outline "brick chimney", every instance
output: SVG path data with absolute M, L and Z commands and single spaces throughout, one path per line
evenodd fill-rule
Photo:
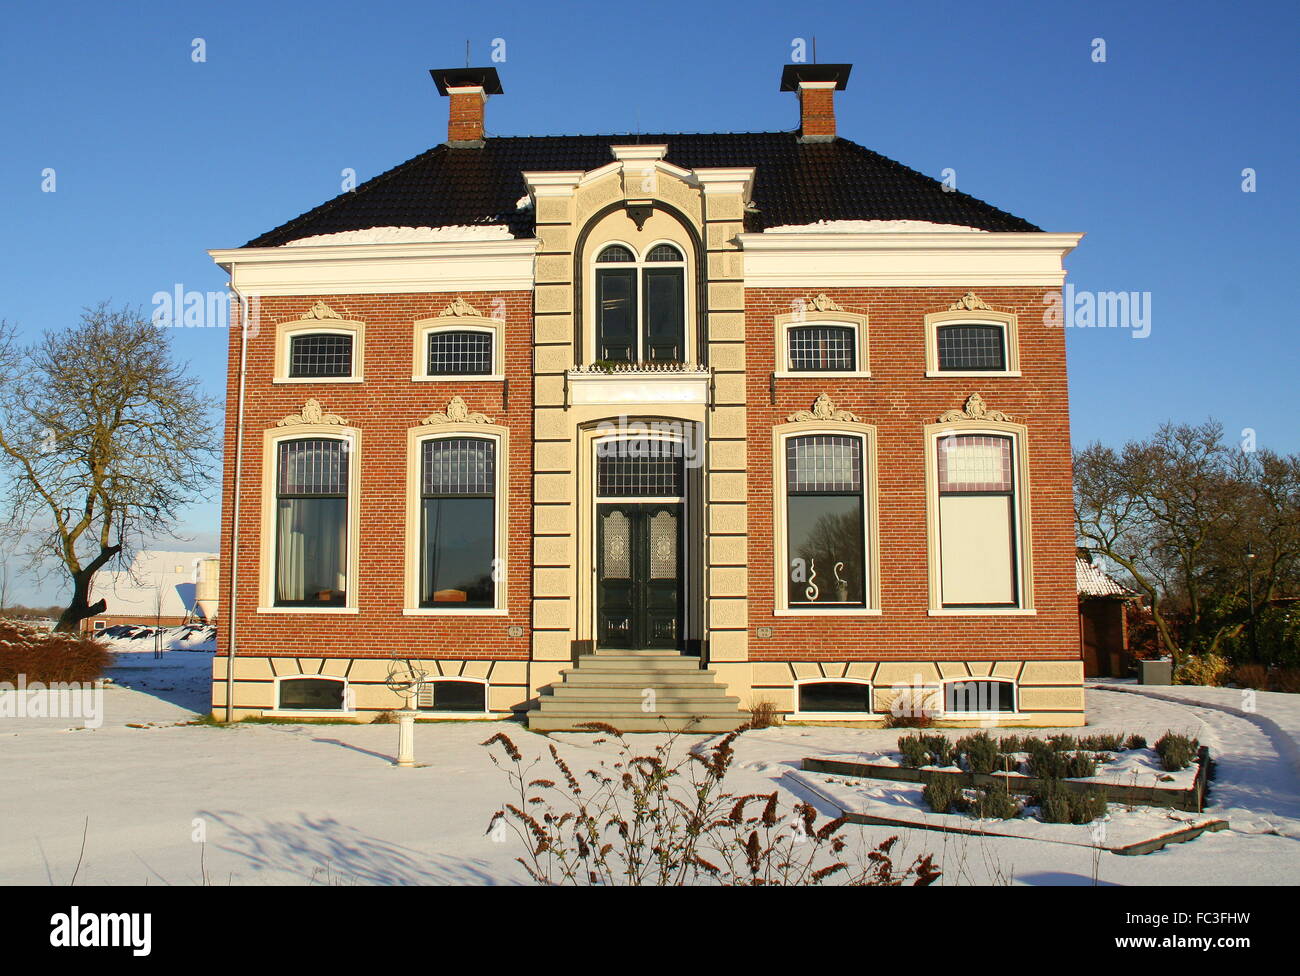
M 834 110 L 834 91 L 846 89 L 851 64 L 789 64 L 784 67 L 781 82 L 781 91 L 797 91 L 800 102 L 800 142 L 828 142 L 836 138 L 836 124 Z
M 496 69 L 489 67 L 467 68 L 431 69 L 430 73 L 440 94 L 450 98 L 447 145 L 457 148 L 481 148 L 485 141 L 484 109 L 488 96 L 503 92 Z

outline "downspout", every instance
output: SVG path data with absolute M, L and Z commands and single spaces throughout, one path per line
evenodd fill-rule
M 243 463 L 244 419 L 249 316 L 248 311 L 248 300 L 238 292 L 233 283 L 233 267 L 230 272 L 230 291 L 240 301 L 241 337 L 233 493 L 230 544 L 230 563 L 231 571 L 228 603 L 228 639 L 225 718 L 226 723 L 233 722 L 233 697 L 237 623 L 236 596 L 238 589 L 239 555 L 238 547 Z

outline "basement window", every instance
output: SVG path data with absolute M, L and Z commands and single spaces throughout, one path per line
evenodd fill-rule
M 282 711 L 343 711 L 346 683 L 343 679 L 314 676 L 297 677 L 279 680 L 277 708 Z
M 983 714 L 1016 711 L 1015 683 L 1011 680 L 960 679 L 944 683 L 944 714 Z
M 812 680 L 798 683 L 796 690 L 797 700 L 796 705 L 798 713 L 815 714 L 834 714 L 857 713 L 868 715 L 873 711 L 871 684 L 867 681 L 843 680 Z
M 459 713 L 482 714 L 487 712 L 487 685 L 485 681 L 460 678 L 434 679 L 421 687 L 417 699 L 417 706 L 420 711 L 448 713 Z

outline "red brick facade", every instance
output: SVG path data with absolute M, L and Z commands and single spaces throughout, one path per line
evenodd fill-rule
M 774 406 L 768 381 L 776 366 L 774 319 L 808 297 L 808 289 L 750 289 L 746 296 L 749 497 L 750 661 L 771 661 L 1068 659 L 1077 656 L 1077 613 L 1073 569 L 1074 551 L 1071 465 L 1064 332 L 1042 324 L 1042 288 L 979 287 L 979 297 L 995 309 L 1019 314 L 1021 377 L 926 377 L 925 315 L 947 309 L 965 290 L 939 287 L 839 289 L 826 293 L 847 310 L 868 315 L 870 378 L 776 378 Z M 878 493 L 882 611 L 881 616 L 773 617 L 772 430 L 796 410 L 804 410 L 822 392 L 878 431 L 878 482 L 867 486 Z M 930 616 L 926 504 L 926 443 L 922 429 L 975 392 L 1028 427 L 1035 616 Z M 772 627 L 771 638 L 756 639 L 751 635 L 758 626 Z
M 388 658 L 398 651 L 408 657 L 527 660 L 530 646 L 530 617 L 532 366 L 532 293 L 358 295 L 262 298 L 256 301 L 257 335 L 249 340 L 245 410 L 245 445 L 238 554 L 237 642 L 239 655 Z M 454 394 L 510 430 L 509 458 L 508 562 L 519 569 L 508 574 L 505 616 L 404 616 L 404 595 L 407 446 L 408 430 L 434 411 L 443 411 Z M 259 597 L 263 432 L 274 428 L 279 420 L 301 410 L 308 396 L 361 431 L 360 566 L 349 569 L 349 587 L 357 587 L 358 614 L 257 614 Z M 437 317 L 458 296 L 483 309 L 505 308 L 505 381 L 416 382 L 412 380 L 413 331 L 416 320 Z M 273 383 L 277 323 L 296 319 L 320 300 L 347 318 L 365 322 L 364 383 Z M 222 526 L 223 552 L 231 551 L 240 331 L 231 329 Z M 230 559 L 221 560 L 221 595 L 230 593 Z M 228 627 L 220 629 L 219 653 L 228 653 Z M 512 624 L 522 628 L 522 636 L 507 636 Z

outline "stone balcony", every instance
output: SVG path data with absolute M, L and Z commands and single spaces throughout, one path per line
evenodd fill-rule
M 708 366 L 686 363 L 622 363 L 618 364 L 581 366 L 569 369 L 566 374 L 566 401 L 567 405 L 674 404 L 710 404 L 712 388 L 712 370 Z

